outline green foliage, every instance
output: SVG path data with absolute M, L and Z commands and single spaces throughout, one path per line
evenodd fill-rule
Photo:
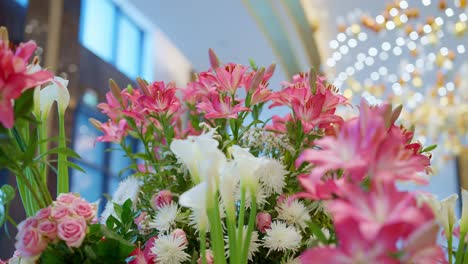
M 138 237 L 138 228 L 134 221 L 134 219 L 138 216 L 139 212 L 134 212 L 132 208 L 133 206 L 132 202 L 129 198 L 121 205 L 115 203 L 113 204 L 115 213 L 117 217 L 112 216 L 112 215 L 107 218 L 106 224 L 107 228 L 108 228 L 121 236 L 126 240 L 132 242 L 130 243 L 135 243 Z
M 0 189 L 0 227 L 6 221 L 8 214 L 10 202 L 14 199 L 15 195 L 15 191 L 13 187 L 9 185 L 5 184 Z

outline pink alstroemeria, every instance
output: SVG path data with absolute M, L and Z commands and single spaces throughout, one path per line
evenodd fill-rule
M 416 227 L 426 222 L 434 220 L 434 215 L 431 209 L 426 205 L 419 207 L 416 200 L 415 196 L 408 192 L 402 192 L 397 190 L 395 184 L 373 185 L 368 193 L 357 186 L 348 186 L 340 191 L 344 194 L 340 199 L 332 200 L 327 203 L 327 208 L 333 218 L 335 224 L 345 223 L 351 219 L 356 220 L 357 226 L 365 237 L 370 240 L 374 239 L 379 232 L 384 228 L 391 225 L 395 232 L 403 238 L 407 236 Z
M 232 105 L 231 97 L 229 96 L 222 97 L 217 94 L 211 94 L 210 96 L 196 106 L 198 110 L 205 113 L 205 118 L 209 119 L 226 118 L 237 118 L 237 114 L 242 111 L 250 111 L 250 108 L 244 107 L 239 103 Z
M 260 87 L 254 91 L 251 98 L 250 105 L 254 105 L 258 104 L 263 103 L 270 100 L 272 96 L 272 91 L 267 88 L 263 87 Z
M 444 250 L 442 248 L 437 242 L 437 238 L 439 227 L 436 221 L 429 221 L 421 226 L 413 232 L 403 244 L 402 250 L 403 254 L 402 261 L 403 263 L 412 264 L 424 264 L 429 263 L 440 264 L 444 264 L 448 263 L 447 259 L 446 259 Z
M 353 228 L 359 223 L 352 219 L 350 221 L 336 225 L 335 228 L 338 240 L 338 246 L 336 247 L 329 246 L 323 247 L 315 247 L 305 251 L 300 257 L 300 262 L 303 264 L 325 263 L 330 264 L 356 264 L 367 263 L 396 264 L 401 263 L 397 259 L 391 256 L 391 253 L 395 253 L 396 249 L 395 245 L 396 239 L 393 235 L 390 230 L 383 230 L 378 234 L 377 238 L 369 240 L 357 228 Z
M 100 129 L 104 134 L 103 136 L 96 137 L 96 141 L 101 142 L 117 142 L 115 143 L 122 142 L 120 141 L 125 137 L 127 133 L 128 127 L 127 121 L 125 119 L 121 119 L 117 124 L 111 120 L 105 123 L 101 124 Z
M 309 175 L 305 174 L 298 176 L 298 180 L 305 192 L 298 193 L 292 196 L 292 199 L 302 198 L 314 200 L 326 200 L 331 199 L 342 194 L 341 190 L 346 188 L 347 184 L 345 178 L 336 179 L 332 178 L 322 179 L 322 177 L 317 177 L 317 175 L 309 174 Z
M 272 123 L 271 125 L 267 125 L 265 129 L 269 131 L 272 131 L 278 133 L 287 133 L 287 128 L 286 124 L 289 122 L 292 122 L 292 118 L 291 114 L 287 114 L 285 117 L 281 117 L 277 115 L 273 116 L 272 119 Z
M 191 104 L 196 104 L 201 101 L 207 96 L 211 93 L 216 93 L 216 88 L 215 84 L 217 83 L 216 77 L 213 73 L 209 72 L 202 72 L 198 74 L 198 80 L 194 82 L 189 83 L 185 89 L 181 89 L 183 96 L 184 102 Z
M 121 104 L 115 97 L 112 92 L 107 92 L 106 95 L 106 103 L 100 103 L 96 106 L 101 110 L 101 112 L 105 114 L 111 119 L 115 121 L 121 118 L 122 118 L 123 113 L 122 112 L 122 108 L 125 108 L 125 104 L 123 107 Z M 125 102 L 127 101 L 122 101 Z
M 227 92 L 231 95 L 235 95 L 236 91 L 242 84 L 243 76 L 247 69 L 244 65 L 230 63 L 229 64 L 219 67 L 215 69 L 216 75 L 218 81 L 218 85 L 219 85 L 218 89 L 223 92 Z
M 33 54 L 37 46 L 33 41 L 20 44 L 14 53 L 3 40 L 0 40 L 0 122 L 4 127 L 9 128 L 13 127 L 14 121 L 13 101 L 19 98 L 26 89 L 32 88 L 50 81 L 53 77 L 52 73 L 45 70 L 41 70 L 33 72 L 28 71 L 28 61 Z
M 325 96 L 321 95 L 315 95 L 317 96 L 310 97 L 307 101 L 303 102 L 300 100 L 295 99 L 291 102 L 294 115 L 295 119 L 301 121 L 304 133 L 308 133 L 317 127 L 323 126 L 327 126 L 332 123 L 340 124 L 344 121 L 341 117 L 334 114 L 334 110 L 332 114 L 323 113 L 323 108 L 325 101 Z
M 180 102 L 176 95 L 175 96 L 176 90 L 173 83 L 170 83 L 166 86 L 164 82 L 155 82 L 147 87 L 146 93 L 138 99 L 139 102 L 145 111 L 146 114 L 153 115 L 164 115 L 171 116 L 175 113 L 180 109 Z

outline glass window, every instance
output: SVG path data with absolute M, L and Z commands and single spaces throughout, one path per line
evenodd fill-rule
M 23 7 L 26 8 L 28 6 L 29 2 L 29 0 L 17 0 L 15 1 Z
M 141 39 L 141 32 L 137 26 L 133 23 L 125 16 L 120 16 L 118 22 L 118 32 L 116 60 L 116 64 L 117 68 L 130 77 L 135 78 L 139 73 L 140 67 L 139 63 L 141 54 Z
M 87 172 L 85 173 L 80 171 L 74 170 L 71 178 L 71 188 L 72 192 L 78 193 L 88 201 L 93 202 L 101 198 L 101 195 L 103 191 L 103 181 L 104 174 L 100 171 L 92 167 L 83 164 L 77 163 L 82 168 Z
M 107 0 L 82 0 L 81 15 L 81 26 L 80 30 L 81 42 L 84 46 L 100 57 L 107 61 L 112 61 L 114 36 L 114 24 L 116 12 L 116 8 L 112 2 Z
M 81 156 L 82 160 L 90 162 L 99 166 L 102 166 L 104 161 L 104 153 L 106 146 L 102 143 L 95 143 L 95 138 L 102 134 L 102 133 L 95 128 L 89 121 L 89 116 L 77 111 L 76 115 L 75 132 L 75 139 L 74 146 L 76 152 Z
M 119 144 L 112 144 L 112 150 L 110 153 L 111 157 L 110 158 L 110 169 L 112 174 L 113 174 L 117 177 L 119 176 L 120 172 L 128 167 L 131 163 L 131 158 L 127 157 L 125 153 L 121 148 Z M 126 170 L 123 174 L 120 175 L 122 178 L 127 176 L 129 175 L 131 171 L 130 170 Z M 128 145 L 132 144 L 131 143 L 131 139 L 126 139 Z
M 143 65 L 142 68 L 142 74 L 141 74 L 144 79 L 149 82 L 153 82 L 154 80 L 154 67 L 153 69 L 154 62 L 154 58 L 153 47 L 154 43 L 152 35 L 151 35 L 147 33 L 144 38 L 142 60 Z

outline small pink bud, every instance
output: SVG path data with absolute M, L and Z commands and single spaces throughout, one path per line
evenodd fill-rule
M 172 193 L 168 190 L 162 190 L 155 196 L 153 196 L 152 202 L 154 209 L 157 209 L 165 206 L 166 205 L 171 203 L 172 201 Z
M 183 238 L 184 242 L 185 243 L 183 244 L 188 246 L 188 240 L 187 240 L 185 231 L 181 229 L 175 229 L 174 231 L 173 229 L 172 235 L 175 237 L 179 237 Z
M 276 203 L 279 205 L 279 204 L 283 203 L 286 199 L 287 198 L 285 194 L 281 194 L 277 199 Z
M 259 212 L 256 217 L 256 226 L 258 230 L 262 233 L 265 233 L 267 229 L 269 229 L 271 225 L 271 216 L 269 213 L 265 212 Z
M 209 264 L 214 264 L 214 258 L 213 254 L 211 250 L 206 250 L 206 263 Z M 202 262 L 201 255 L 197 261 L 197 264 L 201 264 Z
M 134 223 L 138 226 L 138 229 L 141 229 L 141 225 L 142 221 L 146 218 L 147 214 L 146 212 L 141 212 L 139 216 L 138 217 L 134 219 Z

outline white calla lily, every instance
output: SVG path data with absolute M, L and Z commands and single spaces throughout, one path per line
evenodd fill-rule
M 443 227 L 445 231 L 445 235 L 448 237 L 452 235 L 453 228 L 457 220 L 457 218 L 455 214 L 455 210 L 456 202 L 458 198 L 458 194 L 452 194 L 438 203 L 436 211 L 436 216 L 439 221 Z
M 70 101 L 70 95 L 67 87 L 69 81 L 59 77 L 55 77 L 52 83 L 48 86 L 42 89 L 36 88 L 34 92 L 34 111 L 37 116 L 41 116 L 43 120 L 47 118 L 53 103 L 57 101 L 59 113 L 63 114 L 68 106 Z
M 202 161 L 210 160 L 218 168 L 226 161 L 226 157 L 222 151 L 218 149 L 219 142 L 213 138 L 216 129 L 213 129 L 208 132 L 198 136 L 190 136 L 184 140 L 175 139 L 170 146 L 171 150 L 188 169 L 194 182 L 198 183 L 206 179 L 209 175 L 206 174 L 208 170 L 204 169 L 203 166 Z
M 240 182 L 241 186 L 253 188 L 254 190 L 257 188 L 259 179 L 258 179 L 256 171 L 260 167 L 261 163 L 261 158 L 258 158 L 252 155 L 247 148 L 242 148 L 236 145 L 235 145 L 230 148 L 230 152 L 233 157 L 236 164 L 237 169 L 240 176 Z
M 462 189 L 462 213 L 460 221 L 460 231 L 461 233 L 465 233 L 468 232 L 468 191 L 464 189 Z

